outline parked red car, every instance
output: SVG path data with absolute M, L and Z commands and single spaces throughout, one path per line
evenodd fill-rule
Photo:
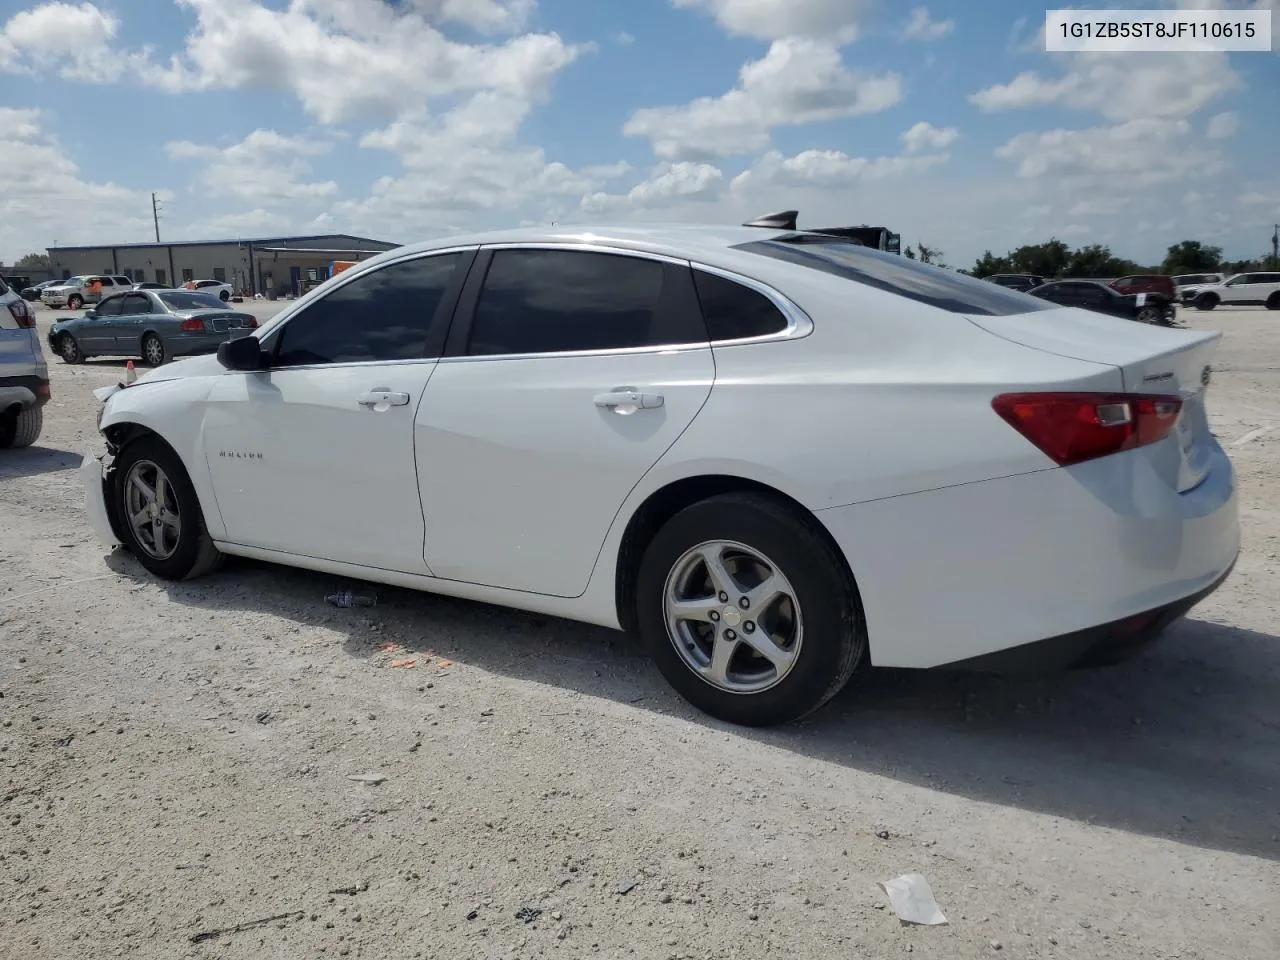
M 1109 285 L 1122 294 L 1155 293 L 1176 304 L 1178 298 L 1176 285 L 1171 277 L 1160 275 L 1131 275 L 1111 281 Z

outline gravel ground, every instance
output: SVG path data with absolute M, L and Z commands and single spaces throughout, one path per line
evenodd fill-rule
M 677 700 L 627 637 L 598 629 L 409 591 L 384 590 L 374 610 L 334 610 L 322 601 L 334 578 L 238 561 L 205 580 L 175 585 L 154 581 L 125 553 L 105 556 L 84 525 L 74 467 L 94 430 L 92 388 L 119 380 L 123 361 L 51 362 L 54 395 L 38 447 L 0 457 L 0 957 L 187 958 L 871 957 L 1272 958 L 1280 955 L 1280 589 L 1280 314 L 1245 309 L 1187 314 L 1190 325 L 1226 330 L 1210 400 L 1215 429 L 1238 465 L 1245 547 L 1232 578 L 1143 658 L 1122 667 L 1033 680 L 868 671 L 828 708 L 803 725 L 755 733 L 709 721 Z M 925 874 L 950 924 L 930 927 L 900 925 L 876 883 L 910 872 Z

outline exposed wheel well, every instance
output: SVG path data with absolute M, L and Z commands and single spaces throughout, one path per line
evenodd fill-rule
M 615 600 L 619 622 L 625 631 L 635 634 L 634 601 L 635 582 L 641 559 L 647 546 L 659 529 L 672 517 L 687 506 L 712 497 L 729 493 L 757 493 L 782 502 L 812 519 L 816 528 L 828 541 L 841 561 L 844 575 L 857 596 L 856 582 L 843 552 L 825 527 L 810 510 L 791 497 L 765 484 L 744 478 L 726 475 L 706 475 L 682 479 L 657 490 L 646 499 L 631 517 L 620 543 L 615 574 Z

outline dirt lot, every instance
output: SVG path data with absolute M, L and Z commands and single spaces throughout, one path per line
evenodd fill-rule
M 1188 315 L 1189 324 L 1226 330 L 1210 400 L 1216 431 L 1238 465 L 1245 549 L 1232 578 L 1144 658 L 1123 667 L 1036 680 L 869 672 L 811 722 L 755 733 L 711 722 L 676 699 L 627 638 L 598 629 L 404 591 L 384 590 L 375 610 L 335 610 L 322 601 L 334 578 L 251 563 L 231 563 L 212 578 L 174 586 L 153 581 L 127 554 L 105 555 L 86 530 L 74 469 L 94 428 L 91 389 L 119 379 L 122 362 L 51 363 L 54 396 L 39 447 L 0 458 L 0 957 L 224 958 L 845 957 L 1277 958 L 1280 954 L 1280 405 L 1280 314 L 1247 309 Z M 926 875 L 950 925 L 901 926 L 876 883 L 912 871 Z M 350 779 L 365 773 L 387 778 L 377 786 Z

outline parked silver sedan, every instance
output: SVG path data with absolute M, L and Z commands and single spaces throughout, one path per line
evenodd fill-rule
M 140 357 L 150 365 L 157 366 L 174 356 L 214 352 L 220 343 L 247 333 L 258 325 L 252 314 L 229 310 L 216 296 L 175 289 L 160 290 L 136 290 L 106 298 L 79 317 L 61 319 L 52 326 L 48 335 L 49 346 L 68 363 L 78 363 L 91 356 L 115 356 Z

